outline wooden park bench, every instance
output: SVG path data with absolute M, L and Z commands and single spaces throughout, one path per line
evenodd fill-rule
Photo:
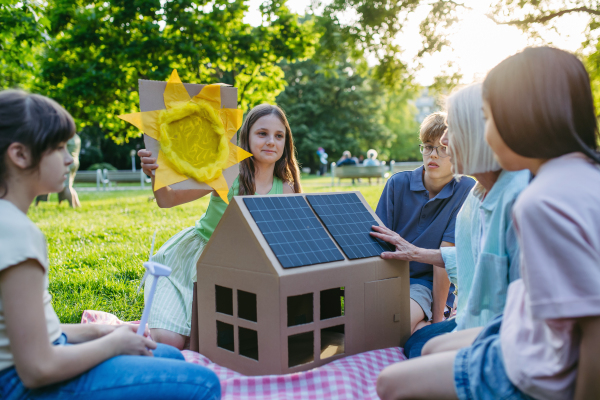
M 392 175 L 398 172 L 413 170 L 423 165 L 422 161 L 397 162 L 396 162 L 392 160 L 393 161 L 390 161 L 389 171 Z
M 75 183 L 91 183 L 96 182 L 96 189 L 100 191 L 100 185 L 102 185 L 102 190 L 104 190 L 108 187 L 109 189 L 121 182 L 139 182 L 143 190 L 147 184 L 151 183 L 151 179 L 144 174 L 142 170 L 137 171 L 123 170 L 114 171 L 105 169 L 103 170 L 98 169 L 95 171 L 78 171 L 75 177 Z
M 337 167 L 335 163 L 331 163 L 332 186 L 335 186 L 335 178 L 338 178 L 338 183 L 340 183 L 342 179 L 351 179 L 368 178 L 370 183 L 370 178 L 385 179 L 385 175 L 389 172 L 389 167 L 382 163 L 382 165 L 376 166 L 348 165 Z

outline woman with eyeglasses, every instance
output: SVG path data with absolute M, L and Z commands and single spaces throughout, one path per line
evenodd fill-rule
M 450 308 L 454 302 L 454 288 L 450 283 L 446 271 L 442 268 L 435 268 L 432 262 L 412 257 L 404 248 L 418 248 L 427 251 L 439 251 L 440 247 L 453 247 L 455 242 L 455 222 L 457 214 L 475 183 L 473 179 L 466 177 L 455 181 L 447 147 L 439 141 L 446 130 L 445 113 L 437 112 L 426 117 L 420 127 L 421 152 L 423 156 L 423 165 L 413 171 L 403 171 L 392 176 L 387 182 L 377 207 L 376 213 L 388 229 L 379 230 L 387 236 L 394 235 L 397 251 L 383 253 L 382 258 L 395 258 L 410 261 L 410 297 L 411 333 L 429 324 L 443 321 L 447 304 Z

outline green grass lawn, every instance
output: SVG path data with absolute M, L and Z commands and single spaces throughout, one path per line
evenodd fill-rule
M 143 291 L 136 297 L 136 290 L 144 271 L 142 262 L 147 261 L 152 234 L 158 228 L 155 251 L 173 235 L 182 229 L 193 225 L 208 205 L 208 197 L 171 209 L 160 209 L 152 199 L 152 193 L 149 189 L 105 192 L 79 192 L 82 208 L 73 210 L 64 202 L 58 207 L 56 195 L 52 195 L 49 202 L 30 209 L 29 216 L 40 228 L 47 238 L 50 262 L 50 291 L 53 296 L 53 305 L 62 323 L 75 323 L 80 321 L 83 310 L 91 309 L 109 312 L 124 320 L 136 320 L 140 318 L 143 307 Z M 383 189 L 383 184 L 370 186 L 341 186 L 331 187 L 323 186 L 330 182 L 330 178 L 304 179 L 305 192 L 326 192 L 359 190 L 374 210 Z

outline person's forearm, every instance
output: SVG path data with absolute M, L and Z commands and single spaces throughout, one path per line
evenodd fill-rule
M 100 329 L 100 325 L 94 324 L 61 324 L 61 329 L 67 336 L 68 342 L 73 344 L 87 342 L 98 338 L 102 335 Z
M 600 375 L 600 346 L 597 345 L 597 341 L 600 336 L 600 316 L 596 317 L 582 318 L 578 323 L 581 329 L 581 341 L 579 347 L 579 360 L 575 391 L 575 400 L 580 400 L 596 398 L 600 392 L 600 381 L 598 378 Z
M 413 256 L 411 260 L 419 262 L 426 264 L 429 264 L 443 268 L 445 267 L 445 263 L 442 257 L 440 249 L 428 249 L 418 248 L 418 249 Z
M 434 266 L 433 269 L 433 287 L 432 294 L 433 298 L 432 309 L 432 322 L 435 323 L 440 322 L 444 320 L 444 314 L 450 283 L 445 269 Z
M 36 364 L 37 373 L 26 375 L 21 378 L 26 387 L 31 388 L 38 388 L 70 379 L 79 375 L 104 361 L 117 355 L 116 347 L 109 336 L 85 343 L 69 346 L 53 346 L 49 347 L 50 354 L 41 354 Z
M 181 190 L 174 190 L 168 187 L 164 187 L 154 192 L 157 203 L 158 206 L 162 208 L 169 208 L 193 201 L 206 195 L 212 192 L 212 190 L 197 189 Z

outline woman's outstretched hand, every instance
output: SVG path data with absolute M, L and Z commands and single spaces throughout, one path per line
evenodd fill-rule
M 420 249 L 407 241 L 395 232 L 383 226 L 371 226 L 374 232 L 370 232 L 370 235 L 376 238 L 380 239 L 393 245 L 397 248 L 395 252 L 385 252 L 381 254 L 381 258 L 386 259 L 394 259 L 410 261 L 415 260 L 418 255 Z
M 106 338 L 110 338 L 112 343 L 113 343 L 116 355 L 136 355 L 153 356 L 151 350 L 157 347 L 156 343 L 147 337 L 136 334 L 137 330 L 137 325 L 130 324 L 126 324 L 117 327 L 114 331 L 105 336 Z
M 144 173 L 149 176 L 152 176 L 152 171 L 160 167 L 156 163 L 157 158 L 152 158 L 152 153 L 145 149 L 140 149 L 137 153 L 141 160 L 141 166 Z

